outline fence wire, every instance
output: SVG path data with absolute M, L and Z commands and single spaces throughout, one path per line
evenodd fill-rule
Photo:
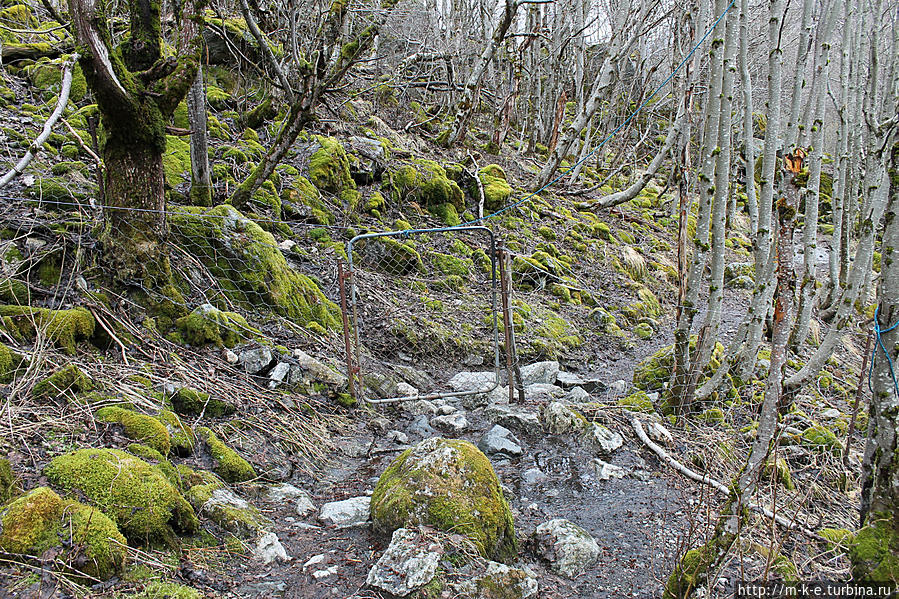
M 357 372 L 357 394 L 371 403 L 385 403 L 426 397 L 447 397 L 467 395 L 494 390 L 499 379 L 499 354 L 498 331 L 501 322 L 497 304 L 498 284 L 495 241 L 492 232 L 484 227 L 447 228 L 367 234 L 355 237 L 346 245 L 349 264 L 348 307 L 351 372 Z M 414 381 L 396 385 L 391 377 L 394 372 L 408 372 L 410 368 L 433 379 L 433 389 L 420 389 Z M 483 374 L 459 380 L 445 368 L 450 362 L 460 362 Z M 374 396 L 366 397 L 366 388 L 374 390 Z

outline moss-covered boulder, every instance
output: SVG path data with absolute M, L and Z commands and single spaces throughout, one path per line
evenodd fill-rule
M 233 347 L 248 336 L 261 335 L 259 331 L 249 326 L 244 317 L 234 312 L 224 311 L 219 310 L 210 304 L 203 304 L 184 317 L 177 319 L 175 325 L 180 334 L 183 341 L 191 345 L 200 346 L 207 344 L 213 344 L 219 347 Z
M 37 382 L 32 389 L 32 394 L 35 398 L 44 400 L 51 399 L 70 393 L 83 393 L 94 389 L 93 381 L 79 368 L 73 364 L 69 364 Z
M 482 555 L 498 561 L 509 561 L 517 555 L 517 543 L 514 531 L 512 515 L 489 460 L 473 445 L 467 441 L 436 438 L 430 438 L 405 451 L 394 461 L 380 477 L 371 500 L 371 510 L 374 528 L 379 533 L 388 535 L 398 528 L 422 524 L 469 537 Z
M 186 424 L 181 419 L 176 413 L 170 410 L 162 410 L 158 417 L 159 421 L 163 423 L 170 434 L 171 452 L 182 457 L 188 456 L 193 453 L 196 442 L 196 440 L 193 430 Z
M 1 305 L 0 310 L 3 326 L 12 337 L 24 340 L 34 340 L 38 330 L 42 331 L 50 341 L 69 355 L 74 355 L 76 342 L 88 339 L 93 335 L 96 324 L 90 312 L 82 307 L 65 310 L 55 310 L 14 305 Z
M 187 492 L 187 497 L 198 513 L 208 518 L 227 531 L 239 537 L 246 539 L 254 538 L 270 524 L 257 508 L 226 487 L 223 483 L 208 472 L 202 471 L 198 475 L 203 479 L 203 483 L 192 486 Z
M 343 147 L 337 139 L 320 136 L 315 139 L 321 145 L 310 158 L 308 169 L 308 179 L 316 188 L 339 196 L 344 203 L 350 213 L 355 213 L 360 208 L 360 195 L 351 176 L 349 160 Z
M 22 365 L 25 358 L 4 344 L 0 342 L 0 384 L 11 382 Z
M 674 367 L 674 345 L 669 345 L 661 349 L 651 356 L 638 363 L 634 371 L 633 380 L 634 385 L 637 389 L 645 391 L 661 391 L 665 383 L 670 380 Z M 709 376 L 719 367 L 725 348 L 719 341 L 715 346 L 710 359 L 709 364 L 702 375 Z M 695 349 L 697 337 L 692 335 L 689 344 L 691 351 Z
M 213 462 L 213 469 L 215 473 L 227 482 L 232 483 L 244 482 L 256 478 L 257 474 L 252 466 L 234 450 L 221 441 L 213 431 L 205 427 L 199 427 L 196 431 L 197 437 L 203 441 Z
M 98 421 L 120 425 L 127 437 L 144 444 L 154 449 L 164 456 L 169 453 L 171 445 L 170 435 L 165 425 L 159 420 L 154 417 L 116 406 L 109 406 L 99 409 L 94 416 Z
M 296 175 L 291 184 L 281 191 L 282 215 L 286 218 L 325 225 L 333 225 L 336 219 L 329 210 L 322 198 L 320 191 L 305 177 L 301 175 Z
M 424 266 L 420 254 L 409 242 L 405 242 L 393 237 L 375 237 L 377 238 L 362 240 L 357 247 L 363 264 L 372 269 L 386 274 L 404 276 L 424 272 Z
M 236 410 L 236 406 L 229 402 L 213 397 L 208 393 L 185 387 L 177 390 L 170 400 L 173 408 L 179 415 L 194 416 L 204 415 L 216 418 L 233 414 Z
M 47 487 L 38 487 L 26 495 L 15 500 L 0 511 L 0 550 L 7 553 L 26 556 L 40 556 L 46 550 L 57 547 L 61 550 L 60 560 L 76 571 L 93 578 L 105 580 L 122 571 L 126 558 L 126 541 L 112 520 L 99 510 L 77 502 L 64 499 Z
M 54 58 L 41 58 L 32 64 L 25 66 L 23 72 L 33 87 L 40 91 L 46 102 L 58 95 L 61 89 L 63 66 L 68 57 Z M 87 86 L 85 78 L 80 65 L 76 62 L 73 73 L 69 97 L 72 102 L 80 102 L 86 94 Z
M 428 160 L 419 160 L 402 166 L 390 174 L 390 192 L 392 197 L 396 202 L 407 201 L 413 201 L 426 208 L 433 211 L 441 211 L 445 213 L 446 209 L 440 207 L 446 205 L 452 206 L 457 213 L 465 211 L 464 193 L 457 183 L 449 178 L 446 169 L 436 162 Z
M 208 209 L 197 207 L 183 207 L 170 215 L 172 234 L 185 247 L 190 249 L 207 267 L 216 278 L 229 299 L 258 310 L 260 306 L 265 306 L 303 326 L 313 322 L 326 328 L 340 327 L 340 311 L 336 304 L 325 297 L 315 281 L 291 268 L 279 249 L 273 236 L 231 206 L 223 205 Z
M 175 545 L 176 540 L 175 532 L 191 534 L 198 529 L 198 521 L 192 508 L 182 495 L 158 469 L 139 458 L 124 451 L 111 449 L 82 449 L 59 456 L 51 461 L 44 471 L 51 482 L 68 492 L 82 496 L 106 513 L 132 543 Z
M 492 164 L 484 167 L 479 170 L 478 175 L 483 188 L 485 208 L 490 211 L 498 210 L 504 206 L 508 201 L 512 194 L 512 187 L 508 184 L 504 170 L 498 165 Z

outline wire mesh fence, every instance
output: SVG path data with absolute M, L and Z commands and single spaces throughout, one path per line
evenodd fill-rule
M 368 234 L 354 237 L 347 245 L 348 273 L 346 289 L 348 366 L 355 394 L 370 403 L 386 403 L 426 397 L 450 397 L 490 391 L 498 385 L 500 364 L 498 330 L 502 323 L 498 307 L 498 282 L 495 238 L 487 227 L 458 227 Z M 395 368 L 412 367 L 429 373 L 436 381 L 437 390 L 418 389 L 408 384 L 385 384 Z M 482 372 L 482 376 L 451 378 L 446 365 L 453 362 L 461 362 Z M 368 396 L 366 388 L 374 390 L 374 396 Z

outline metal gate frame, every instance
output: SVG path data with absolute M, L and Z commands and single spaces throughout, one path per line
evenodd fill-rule
M 338 277 L 340 286 L 349 393 L 362 404 L 378 405 L 420 400 L 459 397 L 491 392 L 499 386 L 500 362 L 498 325 L 497 319 L 498 311 L 497 243 L 493 231 L 485 226 L 458 226 L 426 229 L 414 229 L 364 234 L 353 237 L 346 245 L 347 261 L 347 270 L 343 269 L 340 262 Z M 355 272 L 353 261 L 353 246 L 360 241 L 382 237 L 406 237 L 410 235 L 457 232 L 476 231 L 486 233 L 490 241 L 489 256 L 491 263 L 491 295 L 492 333 L 494 344 L 494 383 L 488 388 L 467 391 L 448 391 L 380 399 L 367 399 L 361 371 L 360 350 Z M 352 324 L 352 332 L 350 328 L 350 318 L 347 314 L 351 314 Z M 349 293 L 346 289 L 346 281 L 349 281 Z M 354 344 L 355 353 L 351 348 Z

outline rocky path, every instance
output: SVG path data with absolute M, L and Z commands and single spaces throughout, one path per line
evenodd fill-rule
M 566 387 L 556 386 L 558 364 L 540 364 L 525 371 L 530 383 L 525 404 L 508 406 L 504 389 L 463 401 L 420 401 L 380 408 L 366 421 L 359 421 L 357 433 L 338 441 L 339 450 L 320 479 L 299 484 L 310 491 L 309 496 L 288 486 L 262 496 L 256 505 L 269 517 L 290 561 L 277 560 L 266 566 L 253 559 L 241 561 L 231 573 L 229 597 L 383 597 L 376 589 L 366 588 L 367 575 L 390 541 L 371 532 L 366 503 L 380 475 L 401 451 L 423 439 L 438 436 L 467 440 L 479 446 L 489 457 L 512 508 L 521 549 L 518 565 L 526 567 L 536 578 L 540 597 L 658 597 L 678 549 L 679 529 L 693 489 L 683 490 L 681 481 L 665 471 L 652 454 L 641 447 L 619 409 L 597 410 L 596 403 L 613 403 L 614 396 L 602 385 L 562 375 Z M 539 525 L 561 517 L 585 529 L 597 543 L 596 560 L 582 560 L 573 574 L 563 577 L 530 538 Z M 589 414 L 597 423 L 587 430 L 569 406 Z M 450 584 L 442 596 L 457 596 Z

